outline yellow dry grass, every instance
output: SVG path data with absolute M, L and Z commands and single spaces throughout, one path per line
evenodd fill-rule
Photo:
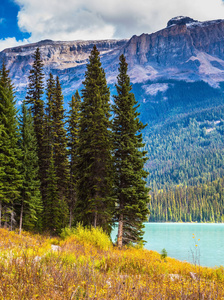
M 159 254 L 155 252 L 132 247 L 121 250 L 117 249 L 101 231 L 87 230 L 80 227 L 63 235 L 63 239 L 52 239 L 48 237 L 23 232 L 21 236 L 14 232 L 10 232 L 4 229 L 0 229 L 0 299 L 8 300 L 37 299 L 105 299 L 128 299 L 198 299 L 224 299 L 224 268 L 205 268 L 196 266 L 170 258 L 163 260 Z M 61 246 L 55 252 L 51 247 L 52 243 Z M 196 280 L 191 278 L 190 272 L 195 273 Z

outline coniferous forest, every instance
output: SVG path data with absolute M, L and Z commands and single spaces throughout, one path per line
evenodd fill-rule
M 139 107 L 131 90 L 127 64 L 123 55 L 120 59 L 115 95 L 110 95 L 104 71 L 101 65 L 98 49 L 94 47 L 90 55 L 81 92 L 75 91 L 69 103 L 69 109 L 65 112 L 62 89 L 59 78 L 49 74 L 47 79 L 43 73 L 43 64 L 38 47 L 33 56 L 33 63 L 30 73 L 26 96 L 20 110 L 16 110 L 16 100 L 8 71 L 3 62 L 0 77 L 0 226 L 22 229 L 59 235 L 63 228 L 80 223 L 88 227 L 101 227 L 109 235 L 114 225 L 118 221 L 118 246 L 131 242 L 139 242 L 142 238 L 143 221 L 162 222 L 223 222 L 224 209 L 223 152 L 223 124 L 224 114 L 221 107 L 214 108 L 212 112 L 206 110 L 194 116 L 169 123 L 161 128 L 146 126 L 139 119 Z M 152 189 L 146 188 L 146 182 Z M 144 145 L 142 136 L 144 131 Z
M 148 133 L 144 140 L 146 145 L 144 149 L 148 152 L 149 159 L 146 163 L 145 168 L 149 171 L 149 175 L 147 179 L 151 187 L 150 215 L 149 220 L 155 222 L 163 221 L 176 222 L 223 222 L 224 209 L 223 202 L 224 175 L 223 162 L 224 156 L 223 149 L 223 123 L 224 111 L 222 106 L 204 111 L 194 116 L 189 117 L 182 120 L 176 120 L 160 129 L 158 128 L 153 132 Z
M 114 104 L 111 108 L 110 93 L 97 48 L 94 46 L 89 59 L 81 93 L 75 91 L 70 102 L 68 111 L 64 110 L 63 94 L 59 78 L 49 74 L 48 79 L 43 76 L 43 64 L 38 47 L 33 56 L 34 61 L 30 73 L 26 97 L 23 102 L 21 110 L 17 111 L 13 88 L 8 71 L 3 63 L 0 75 L 0 226 L 5 227 L 32 230 L 36 232 L 47 232 L 51 234 L 59 234 L 63 228 L 80 223 L 88 227 L 101 227 L 106 233 L 110 233 L 115 222 L 119 222 L 119 246 L 132 242 L 141 242 L 143 222 L 148 218 L 148 206 L 149 198 L 145 180 L 147 172 L 143 170 L 146 152 L 140 149 L 145 146 L 142 141 L 142 130 L 145 126 L 140 122 L 137 103 L 131 89 L 127 63 L 123 54 L 120 58 L 118 81 L 116 85 L 117 93 L 114 97 Z

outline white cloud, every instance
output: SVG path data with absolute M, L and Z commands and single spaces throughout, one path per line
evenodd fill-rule
M 224 6 L 222 0 L 149 0 L 112 0 L 108 2 L 104 0 L 13 0 L 20 5 L 21 9 L 18 15 L 18 23 L 21 30 L 31 33 L 30 41 L 38 41 L 42 39 L 64 40 L 91 39 L 120 38 L 128 38 L 135 34 L 150 33 L 165 27 L 168 20 L 173 17 L 180 15 L 188 16 L 202 21 L 220 18 L 224 17 Z
M 19 46 L 23 44 L 27 44 L 29 41 L 25 39 L 26 40 L 21 40 L 17 41 L 14 37 L 12 38 L 0 39 L 0 51 L 5 50 L 3 49 L 14 47 Z
M 23 100 L 22 102 L 21 100 L 17 102 L 18 107 L 19 106 L 23 104 Z

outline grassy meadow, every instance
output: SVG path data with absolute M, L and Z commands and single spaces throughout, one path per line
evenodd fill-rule
M 99 229 L 86 230 L 80 226 L 78 228 L 65 230 L 60 238 L 53 238 L 24 232 L 20 235 L 15 232 L 11 232 L 5 229 L 0 229 L 0 299 L 9 300 L 16 299 L 20 300 L 25 299 L 67 299 L 139 299 L 224 299 L 224 268 L 209 268 L 201 267 L 167 257 L 163 258 L 159 253 L 135 247 L 127 247 L 120 250 L 112 244 L 109 238 Z

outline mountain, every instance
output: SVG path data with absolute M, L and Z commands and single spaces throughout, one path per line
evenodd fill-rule
M 169 185 L 170 186 L 182 183 L 187 184 L 195 184 L 224 175 L 224 94 L 224 20 L 217 20 L 201 22 L 188 17 L 179 16 L 169 20 L 166 28 L 154 33 L 134 36 L 130 39 L 120 40 L 58 42 L 49 40 L 14 48 L 6 49 L 0 53 L 0 61 L 5 61 L 15 86 L 18 100 L 23 99 L 26 93 L 27 80 L 32 63 L 32 55 L 39 46 L 45 66 L 44 71 L 47 76 L 50 72 L 60 77 L 66 102 L 70 99 L 75 90 L 81 88 L 89 55 L 94 43 L 100 51 L 102 64 L 105 70 L 112 95 L 115 91 L 114 86 L 118 72 L 119 56 L 123 53 L 126 57 L 129 67 L 129 72 L 135 95 L 140 104 L 141 120 L 149 125 L 144 133 L 145 147 L 148 152 L 149 159 L 146 166 L 150 173 L 148 181 L 151 186 L 159 188 Z
M 57 42 L 49 40 L 44 40 L 37 43 L 27 45 L 3 50 L 0 54 L 0 61 L 5 61 L 7 67 L 10 71 L 10 75 L 12 79 L 19 97 L 23 97 L 26 91 L 26 87 L 28 80 L 29 72 L 33 63 L 32 56 L 38 46 L 39 47 L 44 65 L 44 72 L 46 76 L 51 72 L 55 75 L 61 76 L 60 77 L 65 95 L 71 96 L 76 89 L 80 87 L 84 76 L 85 68 L 88 58 L 93 47 L 96 43 L 98 49 L 103 57 L 105 63 L 108 59 L 113 60 L 113 58 L 119 54 L 119 49 L 128 41 L 124 40 L 114 40 L 92 41 Z
M 147 71 L 145 79 L 150 79 L 154 81 L 160 79 L 168 79 L 185 80 L 190 82 L 194 81 L 203 80 L 213 86 L 218 86 L 217 82 L 224 81 L 224 20 L 220 20 L 204 22 L 199 22 L 187 17 L 178 17 L 170 20 L 167 25 L 167 28 L 152 34 L 143 34 L 140 36 L 133 36 L 124 47 L 124 51 L 133 67 L 138 65 L 144 67 Z
M 150 34 L 143 34 L 140 36 L 134 36 L 128 40 L 81 41 L 67 42 L 58 42 L 47 40 L 36 43 L 18 47 L 6 49 L 0 52 L 0 60 L 4 59 L 10 71 L 11 76 L 18 92 L 24 91 L 27 82 L 27 78 L 32 62 L 32 55 L 38 46 L 41 51 L 43 60 L 45 64 L 45 74 L 51 72 L 60 76 L 63 84 L 65 94 L 70 96 L 76 88 L 81 86 L 86 64 L 91 50 L 95 43 L 101 53 L 102 64 L 105 69 L 109 83 L 114 83 L 116 79 L 118 62 L 118 58 L 121 53 L 124 53 L 129 64 L 129 72 L 131 77 L 132 83 L 141 83 L 146 101 L 160 92 L 163 93 L 170 87 L 167 83 L 158 84 L 157 81 L 172 80 L 183 80 L 187 82 L 203 81 L 214 87 L 219 87 L 219 82 L 224 82 L 224 20 L 220 20 L 201 22 L 192 19 L 188 17 L 177 17 L 168 21 L 167 27 L 157 32 Z

